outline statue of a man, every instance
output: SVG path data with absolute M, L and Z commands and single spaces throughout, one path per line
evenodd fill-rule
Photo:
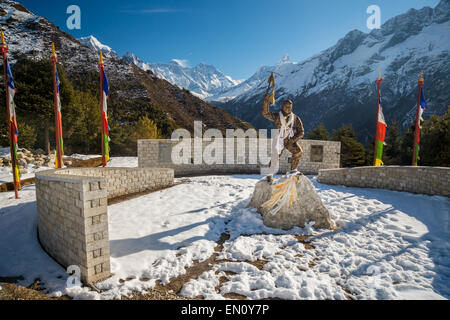
M 281 112 L 278 113 L 269 111 L 269 104 L 271 96 L 268 92 L 264 99 L 262 107 L 262 115 L 267 119 L 274 122 L 276 128 L 280 131 L 276 142 L 275 140 L 275 149 L 279 157 L 284 149 L 286 149 L 292 153 L 291 170 L 296 170 L 300 159 L 302 155 L 302 150 L 298 142 L 304 135 L 304 130 L 301 118 L 292 113 L 293 104 L 291 100 L 285 100 L 282 105 Z

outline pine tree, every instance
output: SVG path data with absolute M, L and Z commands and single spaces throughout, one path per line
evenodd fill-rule
M 8 127 L 8 123 L 6 117 L 7 116 L 3 117 L 0 117 L 0 147 L 5 147 L 9 146 L 9 140 Z M 4 110 L 4 108 L 1 109 Z
M 450 166 L 450 108 L 448 108 L 447 112 L 441 117 L 434 115 L 423 123 L 421 133 L 420 150 L 419 154 L 422 165 L 431 166 L 443 166 L 447 167 Z
M 36 140 L 36 132 L 33 126 L 28 125 L 28 124 L 23 121 L 17 123 L 18 127 L 19 137 L 18 146 L 21 148 L 25 148 L 29 150 L 34 150 L 34 148 Z
M 158 129 L 154 121 L 150 119 L 146 116 L 142 116 L 134 126 L 134 130 L 132 136 L 132 140 L 135 144 L 136 143 L 138 139 L 158 139 L 160 136 Z
M 401 163 L 401 159 L 402 139 L 403 139 L 399 123 L 395 121 L 387 127 L 386 137 L 385 142 L 386 144 L 384 148 L 383 156 L 383 160 L 385 165 L 398 165 Z
M 405 165 L 410 166 L 412 162 L 413 149 L 414 139 L 414 132 L 415 128 L 413 123 L 406 131 L 404 135 L 402 140 L 400 157 L 401 165 Z M 420 164 L 420 160 L 419 158 L 419 162 Z
M 331 137 L 329 131 L 328 131 L 323 123 L 320 123 L 318 126 L 306 134 L 305 138 L 307 139 L 314 140 L 327 140 L 325 141 L 331 140 Z
M 356 139 L 356 135 L 351 125 L 343 125 L 342 127 L 336 130 L 333 130 L 333 141 L 341 141 L 341 167 L 350 167 L 361 166 L 366 165 L 366 151 L 361 143 Z
M 74 97 L 71 104 L 68 106 L 67 110 L 63 115 L 63 129 L 65 140 L 65 153 L 69 154 L 74 151 L 80 151 L 86 154 L 91 153 L 100 153 L 101 147 L 101 117 L 98 99 L 88 92 L 75 91 Z
M 117 155 L 137 155 L 137 139 L 158 139 L 162 138 L 160 131 L 154 121 L 146 116 L 141 116 L 137 122 L 131 122 L 124 125 L 121 125 L 115 121 L 110 123 L 111 129 L 110 133 L 111 137 L 111 146 L 112 154 Z
M 16 87 L 17 89 L 15 99 L 18 116 L 22 121 L 25 120 L 28 124 L 33 123 L 36 128 L 44 131 L 44 149 L 50 154 L 50 134 L 54 129 L 54 109 L 53 90 L 54 86 L 53 81 L 52 65 L 51 61 L 46 59 L 38 60 L 33 60 L 25 58 L 17 61 L 12 70 Z M 64 107 L 71 103 L 73 96 L 73 88 L 70 82 L 66 79 L 64 71 L 58 65 L 58 71 L 60 82 L 60 96 L 63 109 L 62 113 L 64 118 Z
M 374 164 L 374 141 L 372 141 L 369 146 L 366 146 L 365 149 L 366 154 L 365 157 L 365 161 L 366 165 L 371 166 L 375 165 Z M 383 158 L 384 160 L 384 155 Z

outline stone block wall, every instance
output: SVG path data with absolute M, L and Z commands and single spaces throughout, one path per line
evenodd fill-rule
M 92 177 L 101 177 L 105 178 L 108 199 L 114 198 L 119 196 L 146 191 L 152 190 L 163 187 L 169 186 L 173 184 L 174 172 L 172 169 L 160 168 L 139 168 L 117 167 L 108 167 L 104 168 L 68 168 L 57 171 L 58 174 L 71 175 L 82 175 Z
M 300 160 L 298 167 L 299 170 L 307 174 L 318 174 L 319 170 L 324 169 L 331 169 L 340 167 L 340 162 L 341 142 L 337 141 L 330 141 L 308 140 L 301 139 L 300 144 L 303 151 L 303 154 Z M 314 155 L 312 153 L 312 148 L 318 148 L 316 147 L 322 148 L 322 161 L 316 161 L 319 159 L 314 159 Z
M 49 255 L 66 268 L 71 265 L 79 266 L 81 274 L 81 280 L 86 283 L 92 283 L 110 277 L 110 254 L 107 207 L 107 199 L 122 195 L 160 188 L 172 185 L 174 173 L 172 169 L 108 168 L 71 168 L 42 171 L 36 174 L 36 193 L 38 220 L 38 232 L 40 243 Z
M 438 167 L 389 166 L 384 166 L 382 167 L 363 167 L 319 170 L 317 181 L 324 184 L 341 185 L 352 187 L 377 188 L 409 192 L 414 193 L 432 195 L 450 196 L 450 168 Z
M 222 145 L 223 155 L 222 163 L 206 163 L 204 159 L 199 163 L 195 163 L 195 158 L 200 159 L 205 150 L 212 142 L 200 139 L 201 148 L 195 148 L 194 143 L 194 139 L 191 139 L 191 159 L 190 163 L 182 164 L 176 164 L 172 162 L 171 154 L 173 149 L 179 142 L 175 140 L 165 139 L 153 139 L 151 140 L 138 140 L 138 166 L 143 168 L 156 167 L 165 167 L 174 169 L 176 176 L 203 174 L 260 173 L 259 148 L 263 148 L 263 154 L 270 155 L 271 145 L 271 139 L 258 139 L 257 143 L 249 139 L 245 139 L 245 152 L 241 153 L 238 147 L 238 139 L 234 139 L 234 146 L 232 151 L 227 155 L 227 143 L 224 138 L 217 141 Z M 308 174 L 317 174 L 320 168 L 339 168 L 340 158 L 340 142 L 330 141 L 300 140 L 300 144 L 303 150 L 303 155 L 297 168 L 301 171 Z M 291 155 L 289 151 L 285 150 L 280 157 L 280 165 L 279 172 L 284 173 L 290 169 Z M 312 146 L 320 148 L 322 153 L 320 161 L 315 161 L 311 156 L 311 152 Z M 256 163 L 250 159 L 257 159 Z
M 104 178 L 92 178 L 70 177 L 70 179 L 60 180 L 58 175 L 54 177 L 47 175 L 36 175 L 36 193 L 38 217 L 38 231 L 40 242 L 48 254 L 65 267 L 72 265 L 79 266 L 81 273 L 81 280 L 85 282 L 94 282 L 108 277 L 110 273 L 109 256 L 109 248 L 106 183 Z

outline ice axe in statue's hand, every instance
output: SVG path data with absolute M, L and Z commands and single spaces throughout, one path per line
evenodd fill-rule
M 272 92 L 270 94 L 269 101 L 272 105 L 275 104 L 275 87 L 274 78 L 274 74 L 272 71 L 271 74 L 268 79 L 268 86 L 267 90 L 266 95 L 269 94 L 270 90 L 271 88 L 272 90 Z

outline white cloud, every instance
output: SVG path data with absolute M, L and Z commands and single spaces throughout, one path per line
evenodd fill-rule
M 189 67 L 189 60 L 185 59 L 174 59 L 170 60 L 172 61 L 183 67 Z

